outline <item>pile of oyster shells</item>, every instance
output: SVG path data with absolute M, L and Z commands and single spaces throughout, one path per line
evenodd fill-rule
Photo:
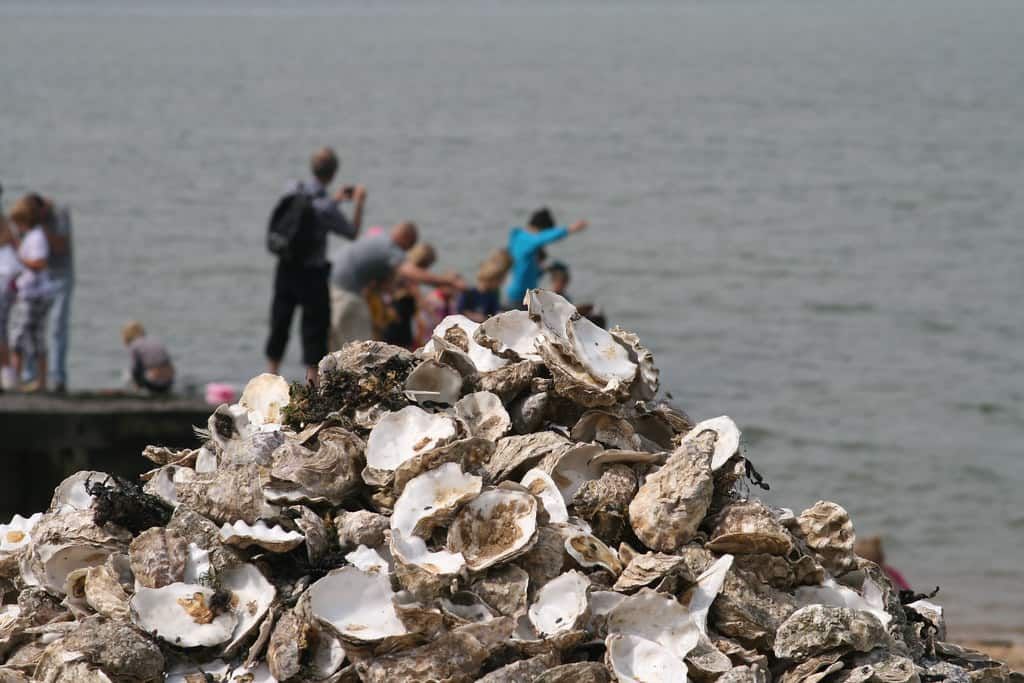
M 854 528 L 842 507 L 824 500 L 798 514 L 766 505 L 748 494 L 760 477 L 743 455 L 738 425 L 725 415 L 697 423 L 657 397 L 659 377 L 650 352 L 627 330 L 602 330 L 553 293 L 535 290 L 527 295 L 527 310 L 502 313 L 478 325 L 458 315 L 443 320 L 430 343 L 415 353 L 376 342 L 356 342 L 322 360 L 318 388 L 292 389 L 278 376 L 262 375 L 249 382 L 238 404 L 217 407 L 196 450 L 145 449 L 157 467 L 143 476 L 145 495 L 98 472 L 78 472 L 57 487 L 49 511 L 0 525 L 0 681 L 289 681 L 684 682 L 879 682 L 1024 680 L 987 656 L 947 643 L 941 607 L 917 596 L 901 598 L 877 565 L 854 555 Z M 399 388 L 398 408 L 317 405 L 324 421 L 305 425 L 293 401 L 331 401 L 333 382 L 378 391 L 384 367 Z M 132 530 L 132 505 L 142 502 L 167 522 Z

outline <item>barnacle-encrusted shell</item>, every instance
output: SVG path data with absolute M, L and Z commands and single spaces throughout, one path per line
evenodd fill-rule
M 129 558 L 132 571 L 139 584 L 148 588 L 158 588 L 184 580 L 187 551 L 187 542 L 185 538 L 173 530 L 155 527 L 143 532 L 133 539 L 129 547 Z
M 873 616 L 867 612 L 845 608 L 820 605 L 811 605 L 797 610 L 778 627 L 773 648 L 775 656 L 784 659 L 806 659 L 834 649 L 852 650 L 866 652 L 887 642 L 888 637 L 881 623 Z
M 530 607 L 528 612 L 530 620 L 537 632 L 543 636 L 549 636 L 574 630 L 586 620 L 588 606 L 588 591 L 590 583 L 586 576 L 577 571 L 573 570 L 554 578 L 538 591 L 534 602 Z
M 491 489 L 482 493 L 461 509 L 449 529 L 448 546 L 451 551 L 461 553 L 465 558 L 467 566 L 474 571 L 481 570 L 525 552 L 536 538 L 537 528 L 537 499 L 528 493 L 498 489 Z
M 775 555 L 786 555 L 793 549 L 793 541 L 789 533 L 777 520 L 770 510 L 760 501 L 748 500 L 733 503 L 726 506 L 716 518 L 707 547 L 716 552 L 745 554 L 764 553 Z
M 712 443 L 699 437 L 694 440 L 685 440 L 658 471 L 648 476 L 629 506 L 630 522 L 637 537 L 652 549 L 667 552 L 676 550 L 693 538 L 710 505 L 713 489 L 713 480 L 710 466 Z
M 854 552 L 855 536 L 853 525 L 846 510 L 835 503 L 828 501 L 819 501 L 798 516 L 797 523 L 804 540 L 809 548 L 814 552 L 823 566 L 832 573 L 839 574 L 856 567 L 856 557 Z

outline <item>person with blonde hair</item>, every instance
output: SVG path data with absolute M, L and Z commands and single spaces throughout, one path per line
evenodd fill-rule
M 480 266 L 476 279 L 476 287 L 465 291 L 460 295 L 456 308 L 457 312 L 477 322 L 481 322 L 501 310 L 500 299 L 500 288 L 511 266 L 511 261 L 506 250 L 502 249 L 491 253 Z
M 21 268 L 15 280 L 16 292 L 9 323 L 10 364 L 16 381 L 20 381 L 27 358 L 34 358 L 37 372 L 37 381 L 26 390 L 41 391 L 46 389 L 47 373 L 47 358 L 46 327 L 49 311 L 53 301 L 48 265 L 50 253 L 46 234 L 43 225 L 49 218 L 52 208 L 40 195 L 32 193 L 19 198 L 10 211 L 10 222 L 17 231 L 18 247 L 17 254 Z
M 174 383 L 175 369 L 167 349 L 159 340 L 148 336 L 142 324 L 134 320 L 126 323 L 121 330 L 122 341 L 129 351 L 131 360 L 130 372 L 132 381 L 136 388 L 155 394 L 164 394 L 169 393 Z
M 399 275 L 394 280 L 390 294 L 390 307 L 392 318 L 382 331 L 381 340 L 391 344 L 411 349 L 415 349 L 417 337 L 415 333 L 417 315 L 421 307 L 420 287 L 418 282 Z M 417 242 L 407 253 L 405 261 L 415 267 L 423 271 L 428 271 L 436 261 L 437 257 L 435 248 L 426 242 Z

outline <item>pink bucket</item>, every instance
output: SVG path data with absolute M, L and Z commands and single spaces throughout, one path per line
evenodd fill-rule
M 233 385 L 225 383 L 211 382 L 206 385 L 205 390 L 205 401 L 211 405 L 219 405 L 223 403 L 231 403 L 235 402 L 236 396 L 236 389 Z

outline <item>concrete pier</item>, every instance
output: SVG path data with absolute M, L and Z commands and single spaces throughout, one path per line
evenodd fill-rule
M 0 522 L 7 521 L 14 513 L 25 514 L 46 509 L 55 486 L 66 476 L 81 469 L 92 469 L 133 477 L 154 466 L 140 455 L 145 446 L 155 444 L 177 447 L 191 447 L 199 443 L 193 432 L 193 425 L 204 426 L 212 409 L 203 402 L 191 399 L 108 396 L 96 394 L 73 394 L 65 396 L 36 395 L 0 394 Z

